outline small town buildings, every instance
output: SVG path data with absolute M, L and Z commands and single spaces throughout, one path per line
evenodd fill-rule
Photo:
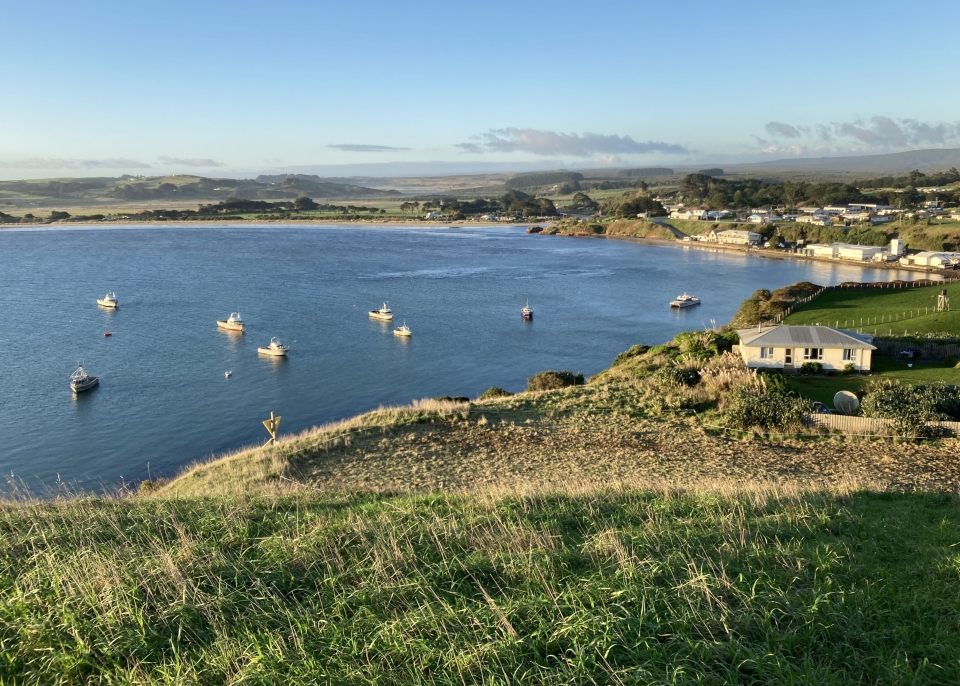
M 874 261 L 875 256 L 890 252 L 886 247 L 842 244 L 839 244 L 837 257 L 841 259 L 845 259 L 857 261 Z
M 801 216 L 796 219 L 797 223 L 808 224 L 819 226 L 828 227 L 833 224 L 833 220 L 828 215 L 822 214 L 815 215 L 805 215 Z
M 834 216 L 843 215 L 848 209 L 846 205 L 838 205 L 836 206 L 828 206 L 823 208 L 823 211 L 827 214 Z
M 716 242 L 724 244 L 747 245 L 754 245 L 759 244 L 762 239 L 761 234 L 745 230 L 725 230 L 712 233 Z
M 957 255 L 953 253 L 926 251 L 902 258 L 901 263 L 906 259 L 906 264 L 912 264 L 918 266 L 924 266 L 938 268 L 952 268 Z
M 670 212 L 670 217 L 675 219 L 694 220 L 703 220 L 707 218 L 707 213 L 705 210 L 693 209 L 678 209 Z
M 798 369 L 806 362 L 820 363 L 825 371 L 842 371 L 850 364 L 855 371 L 870 371 L 874 347 L 870 336 L 823 326 L 802 326 L 780 325 L 772 327 L 759 327 L 737 331 L 740 341 L 739 354 L 750 369 L 777 369 L 789 373 Z

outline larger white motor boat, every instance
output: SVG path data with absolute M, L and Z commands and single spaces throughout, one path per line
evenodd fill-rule
M 98 299 L 97 302 L 98 305 L 109 308 L 117 308 L 119 304 L 118 299 L 115 292 L 107 292 L 103 299 Z
M 98 385 L 100 377 L 89 375 L 80 364 L 77 369 L 70 375 L 70 388 L 76 393 L 87 391 Z
M 217 320 L 218 327 L 226 330 L 243 332 L 244 328 L 244 323 L 239 312 L 234 312 L 225 320 Z
M 676 298 L 675 300 L 670 302 L 670 307 L 675 308 L 686 308 L 695 306 L 701 304 L 700 298 L 684 293 Z
M 370 318 L 385 321 L 391 321 L 393 318 L 393 313 L 385 301 L 380 309 L 371 311 L 369 313 Z
M 521 310 L 521 316 L 523 319 L 532 320 L 534 313 L 533 309 L 529 305 L 529 299 L 526 305 Z
M 289 349 L 289 347 L 280 343 L 280 339 L 273 337 L 270 341 L 270 345 L 258 348 L 258 353 L 261 354 L 277 357 L 286 356 Z

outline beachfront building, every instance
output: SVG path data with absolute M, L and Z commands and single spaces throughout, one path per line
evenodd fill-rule
M 821 326 L 802 326 L 780 325 L 772 327 L 758 327 L 736 331 L 741 341 L 737 349 L 746 365 L 752 369 L 783 370 L 786 374 L 797 370 L 806 362 L 820 363 L 825 371 L 842 371 L 850 364 L 855 371 L 870 371 L 873 350 L 877 349 L 871 344 L 872 336 Z
M 841 259 L 845 259 L 857 261 L 876 261 L 880 255 L 889 254 L 889 249 L 884 247 L 859 245 L 839 244 L 837 257 Z
M 952 268 L 955 263 L 960 261 L 960 254 L 954 253 L 925 251 L 901 258 L 901 263 L 911 265 L 939 268 Z
M 826 214 L 812 214 L 810 215 L 802 215 L 796 219 L 797 223 L 805 224 L 809 224 L 817 226 L 828 227 L 833 224 L 833 220 Z
M 717 242 L 722 244 L 743 245 L 758 245 L 762 239 L 761 234 L 745 230 L 725 230 L 717 232 L 711 232 L 713 239 Z

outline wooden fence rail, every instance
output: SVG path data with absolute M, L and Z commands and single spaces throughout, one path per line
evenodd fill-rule
M 831 430 L 836 430 L 848 435 L 897 437 L 894 420 L 830 414 L 806 414 L 803 422 L 808 426 L 825 428 Z M 947 435 L 954 436 L 960 435 L 960 422 L 927 422 L 927 426 L 939 426 L 945 429 Z

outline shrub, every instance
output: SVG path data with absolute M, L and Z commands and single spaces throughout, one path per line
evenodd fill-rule
M 940 384 L 910 386 L 897 380 L 884 379 L 872 382 L 865 387 L 860 409 L 864 416 L 893 420 L 897 431 L 900 435 L 920 437 L 938 437 L 941 433 L 940 428 L 926 426 L 926 422 L 960 419 L 960 390 Z
M 855 373 L 855 366 L 851 363 L 847 363 L 843 368 L 842 373 L 848 375 Z
M 780 378 L 775 377 L 768 381 L 760 377 L 757 382 L 734 387 L 725 399 L 724 413 L 730 424 L 742 429 L 758 428 L 783 430 L 800 427 L 803 415 L 811 410 L 811 402 L 785 389 L 785 382 Z
M 537 374 L 529 378 L 527 382 L 527 391 L 537 391 L 554 390 L 577 385 L 583 385 L 585 381 L 582 373 L 574 374 L 570 371 L 558 371 L 548 370 Z
M 482 393 L 479 397 L 480 400 L 511 396 L 513 394 L 499 387 L 490 387 Z
M 435 398 L 434 400 L 441 402 L 445 402 L 466 403 L 470 402 L 470 398 L 462 396 L 457 396 L 453 397 L 446 395 Z
M 700 373 L 695 369 L 677 366 L 678 365 L 665 365 L 659 369 L 653 374 L 653 378 L 658 382 L 664 385 L 671 386 L 692 386 L 697 384 L 700 379 Z
M 799 372 L 802 375 L 808 376 L 813 375 L 820 375 L 823 371 L 823 367 L 822 363 L 816 362 L 806 362 L 801 365 Z
M 629 349 L 619 354 L 615 359 L 612 366 L 615 366 L 621 364 L 632 358 L 637 357 L 646 353 L 650 350 L 650 346 L 638 345 L 634 345 Z

